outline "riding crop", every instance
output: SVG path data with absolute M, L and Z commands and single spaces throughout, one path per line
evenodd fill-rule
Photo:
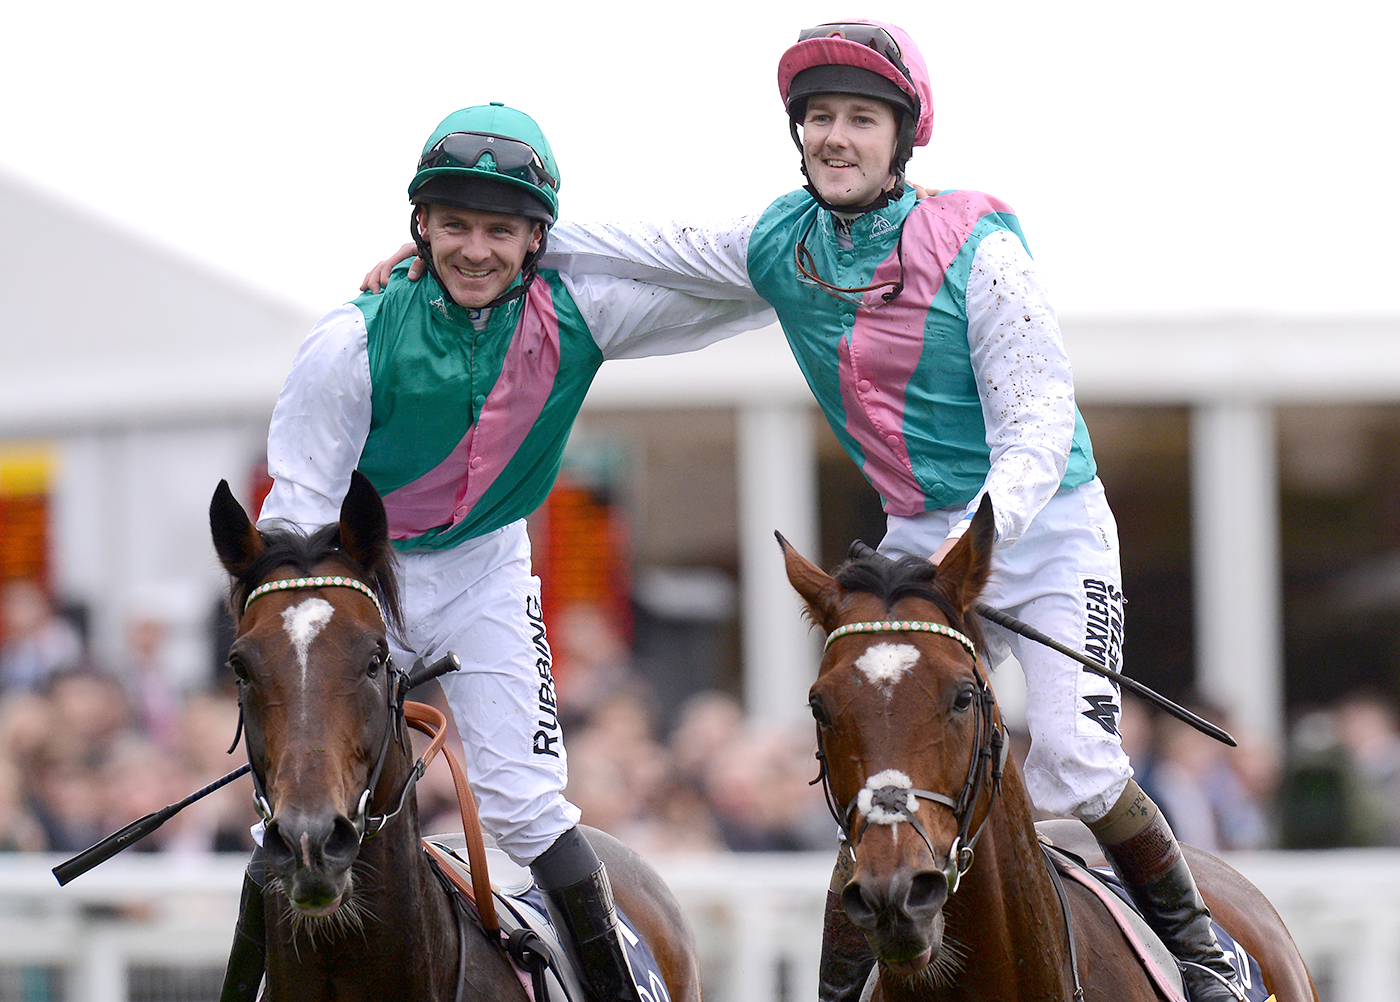
M 1071 658 L 1088 669 L 1129 690 L 1207 735 L 1231 747 L 1237 747 L 1237 742 L 1227 731 L 1163 696 L 1145 685 L 1118 672 L 1100 665 L 1088 656 L 1060 643 L 1037 629 L 1003 611 L 980 602 L 975 605 L 978 614 L 996 624 Z
M 55 866 L 52 871 L 61 886 L 104 862 L 156 830 L 172 817 L 187 807 L 251 771 L 251 763 L 246 763 L 176 803 L 140 818 L 73 857 Z M 460 667 L 460 662 L 456 655 L 450 653 L 430 665 L 424 665 L 420 658 L 409 672 L 403 691 Z
M 1075 661 L 1087 669 L 1127 689 L 1171 715 L 1209 736 L 1231 747 L 1237 747 L 1237 742 L 1227 731 L 1158 693 L 1144 684 L 1100 664 L 1087 655 L 1055 640 L 1024 621 L 982 602 L 976 602 L 974 608 L 980 616 L 1008 630 L 1049 648 Z M 851 545 L 850 552 L 851 557 L 866 558 L 877 555 L 877 550 L 858 540 Z
M 105 861 L 156 830 L 178 812 L 250 771 L 251 765 L 246 763 L 178 802 L 142 817 L 75 856 L 54 867 L 52 871 L 61 886 Z

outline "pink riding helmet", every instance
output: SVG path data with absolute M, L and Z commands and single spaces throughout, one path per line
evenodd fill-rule
M 778 68 L 778 85 L 785 108 L 789 108 L 789 95 L 794 78 L 803 71 L 822 66 L 848 66 L 873 72 L 893 84 L 909 98 L 915 113 L 912 145 L 923 146 L 929 142 L 932 129 L 933 111 L 930 79 L 926 64 L 917 46 L 907 32 L 892 23 L 862 19 L 821 25 L 800 32 L 799 41 L 783 54 Z

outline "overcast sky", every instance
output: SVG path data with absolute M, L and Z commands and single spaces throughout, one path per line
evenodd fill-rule
M 778 57 L 802 26 L 861 14 L 896 21 L 913 33 L 931 67 L 936 113 L 932 143 L 913 159 L 909 175 L 929 187 L 982 189 L 1013 204 L 1062 314 L 1241 312 L 1400 315 L 1396 301 L 1400 191 L 1397 160 L 1396 4 L 1355 0 L 1318 4 L 1192 0 L 1166 4 L 1005 2 L 829 4 L 822 2 L 585 3 L 521 2 L 317 3 L 298 1 L 74 3 L 8 6 L 0 46 L 0 87 L 7 96 L 0 135 L 0 169 L 314 313 L 351 297 L 366 268 L 407 238 L 406 188 L 423 141 L 442 117 L 461 106 L 499 99 L 532 113 L 549 136 L 562 168 L 561 210 L 567 218 L 716 218 L 760 209 L 800 180 L 774 80 Z M 99 268 L 74 232 L 68 269 Z

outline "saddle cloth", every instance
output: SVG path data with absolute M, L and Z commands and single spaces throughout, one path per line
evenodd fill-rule
M 1265 1002 L 1272 997 L 1264 986 L 1260 965 L 1230 934 L 1220 923 L 1212 919 L 1212 927 L 1222 951 L 1235 970 L 1236 978 L 1245 991 L 1247 1002 Z M 1088 870 L 1133 909 L 1132 914 L 1139 917 L 1136 907 L 1115 873 L 1109 868 L 1096 868 Z
M 506 937 L 520 928 L 530 929 L 540 936 L 550 953 L 545 978 L 546 999 L 536 999 L 530 973 L 516 968 L 528 996 L 535 1002 L 586 1002 L 578 972 L 579 962 L 567 937 L 557 934 L 541 893 L 535 885 L 530 870 L 515 863 L 483 833 L 486 843 L 487 864 L 501 928 Z M 630 965 L 643 1002 L 670 1002 L 670 997 L 659 967 L 648 946 L 637 933 L 630 919 L 618 909 L 619 928 Z M 434 845 L 469 881 L 470 873 L 465 837 L 460 833 L 425 836 L 423 841 Z
M 1094 891 L 1086 881 L 1095 882 L 1099 888 L 1097 895 L 1114 918 L 1164 996 L 1172 1002 L 1185 998 L 1182 980 L 1174 958 L 1143 918 L 1115 873 L 1108 867 L 1090 867 L 1084 863 L 1084 857 L 1098 852 L 1098 846 L 1091 833 L 1080 822 L 1060 820 L 1036 824 L 1040 840 L 1055 849 L 1053 856 L 1061 872 Z M 1264 986 L 1261 969 L 1257 961 L 1240 946 L 1220 923 L 1212 919 L 1212 927 L 1223 952 L 1235 970 L 1238 982 L 1244 989 L 1248 1002 L 1269 1002 L 1271 995 Z M 1117 898 L 1118 906 L 1104 897 L 1104 889 Z

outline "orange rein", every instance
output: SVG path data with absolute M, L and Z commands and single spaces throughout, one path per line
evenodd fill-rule
M 483 839 L 474 796 L 469 786 L 465 770 L 453 751 L 445 746 L 447 732 L 445 715 L 428 704 L 410 701 L 404 704 L 405 718 L 411 727 L 430 736 L 432 740 L 420 758 L 426 767 L 439 752 L 445 757 L 453 778 L 467 847 L 471 878 L 470 884 L 463 880 L 441 851 L 424 841 L 424 849 L 440 863 L 440 869 L 457 888 L 475 903 L 483 929 L 490 934 L 499 934 L 500 928 L 494 904 Z

